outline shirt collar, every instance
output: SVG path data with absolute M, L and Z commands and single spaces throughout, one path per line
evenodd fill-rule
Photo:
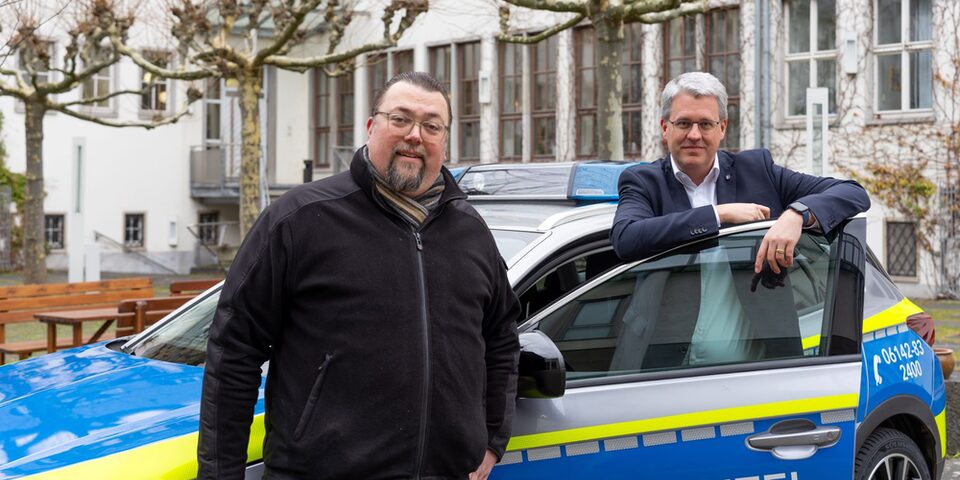
M 692 188 L 697 188 L 697 186 L 688 175 L 681 171 L 678 165 L 673 158 L 672 155 L 669 155 L 672 168 L 675 178 L 683 185 Z M 719 163 L 718 154 L 715 154 L 714 161 L 710 171 L 705 178 L 703 183 L 710 182 L 715 182 L 719 175 Z

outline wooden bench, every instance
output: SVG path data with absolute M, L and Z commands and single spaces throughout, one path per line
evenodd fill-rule
M 18 355 L 21 360 L 36 352 L 45 351 L 47 347 L 47 339 L 12 342 L 7 342 L 5 327 L 9 324 L 35 322 L 34 314 L 40 312 L 75 310 L 80 308 L 111 307 L 126 299 L 147 297 L 153 295 L 151 278 L 139 277 L 88 282 L 26 285 L 0 287 L 0 364 L 5 363 L 6 354 Z
M 199 279 L 195 280 L 182 280 L 172 281 L 169 286 L 170 294 L 174 296 L 181 295 L 196 295 L 218 284 L 223 279 Z
M 115 334 L 117 338 L 141 332 L 146 328 L 175 310 L 195 296 L 189 295 L 134 299 L 121 301 L 118 305 L 118 314 Z

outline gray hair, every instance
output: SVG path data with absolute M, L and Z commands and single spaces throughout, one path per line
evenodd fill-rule
M 662 108 L 662 119 L 666 121 L 670 118 L 672 99 L 680 93 L 686 93 L 698 98 L 705 96 L 715 97 L 718 102 L 721 121 L 728 118 L 727 104 L 728 98 L 725 86 L 712 74 L 705 72 L 686 72 L 669 81 L 664 88 L 661 96 Z

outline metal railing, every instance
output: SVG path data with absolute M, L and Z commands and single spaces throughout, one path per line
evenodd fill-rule
M 234 144 L 211 146 L 197 146 L 191 147 L 190 156 L 190 180 L 192 188 L 207 188 L 222 189 L 228 186 L 237 187 L 239 180 L 240 145 Z

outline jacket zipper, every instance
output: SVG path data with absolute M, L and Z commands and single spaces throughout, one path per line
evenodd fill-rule
M 420 298 L 421 320 L 423 331 L 423 349 L 424 371 L 422 390 L 422 402 L 419 434 L 417 463 L 414 478 L 420 478 L 425 452 L 425 442 L 427 423 L 427 418 L 429 411 L 429 386 L 431 374 L 430 367 L 430 361 L 429 328 L 427 312 L 425 272 L 423 262 L 423 247 L 420 232 L 413 230 L 413 235 L 416 242 L 417 251 L 416 251 L 418 275 L 420 287 Z

